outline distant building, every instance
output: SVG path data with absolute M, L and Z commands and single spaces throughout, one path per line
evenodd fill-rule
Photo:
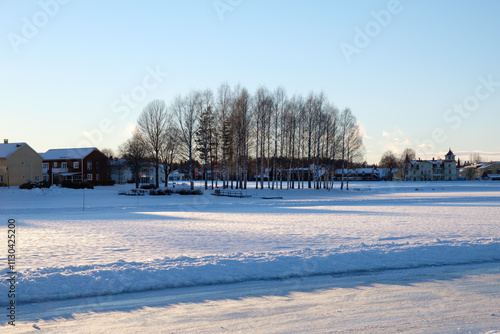
M 435 160 L 434 158 L 431 160 L 416 160 L 410 161 L 407 155 L 403 169 L 403 180 L 408 181 L 456 181 L 458 176 L 457 165 L 454 154 L 451 150 L 445 155 L 445 160 Z
M 355 168 L 351 169 L 335 169 L 335 180 L 341 180 L 343 175 L 345 178 L 349 178 L 349 180 L 358 181 L 371 181 L 388 180 L 392 179 L 392 174 L 397 173 L 398 169 L 393 167 L 392 171 L 388 168 Z
M 111 179 L 115 181 L 118 184 L 135 183 L 134 176 L 129 166 L 127 166 L 125 159 L 115 159 L 110 162 L 111 168 Z M 156 184 L 156 173 L 154 165 L 151 163 L 145 163 L 140 171 L 139 178 L 139 184 Z M 165 183 L 165 175 L 164 166 L 160 164 L 159 167 L 159 183 L 160 185 Z
M 459 177 L 464 180 L 475 180 L 478 178 L 478 174 L 477 167 L 476 165 L 467 165 L 469 166 L 465 166 L 459 169 Z
M 92 183 L 98 183 L 102 181 L 107 181 L 107 175 L 106 171 L 107 157 L 101 151 L 94 147 L 89 148 L 79 148 L 57 149 L 51 149 L 44 153 L 40 154 L 43 159 L 43 178 L 51 184 L 58 185 L 65 181 L 76 182 L 82 181 Z
M 176 170 L 169 174 L 168 179 L 168 180 L 173 182 L 178 181 L 184 181 L 189 179 L 185 177 L 185 173 L 181 171 Z
M 0 184 L 8 186 L 18 186 L 27 182 L 37 182 L 42 180 L 42 157 L 27 144 L 25 143 L 8 143 L 8 140 L 4 140 L 4 144 L 0 144 Z
M 154 165 L 151 163 L 147 164 L 141 168 L 140 175 L 140 183 L 143 184 L 156 184 L 156 171 Z M 159 168 L 158 174 L 159 183 L 160 185 L 165 183 L 165 178 L 164 167 L 160 163 Z
M 488 163 L 484 163 L 477 167 L 476 172 L 477 170 L 477 174 L 481 179 L 492 180 L 500 180 L 500 162 L 492 162 Z
M 125 160 L 123 159 L 113 159 L 110 161 L 111 171 L 111 179 L 115 181 L 117 185 L 118 184 L 124 184 L 128 182 L 132 182 L 133 178 L 132 173 L 130 169 L 127 165 Z

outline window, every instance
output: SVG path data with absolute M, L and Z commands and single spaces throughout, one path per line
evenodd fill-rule
M 99 181 L 100 179 L 100 174 L 96 174 L 96 181 Z M 97 164 L 96 167 L 97 169 Z
M 67 168 L 67 162 L 62 162 L 61 165 L 62 168 Z
M 42 163 L 42 169 L 49 169 L 49 163 Z
M 3 183 L 3 175 L 0 175 L 0 183 Z
M 96 170 L 99 170 L 100 166 L 99 162 L 96 162 L 95 167 Z
M 87 162 L 87 168 L 88 170 L 92 170 L 92 162 Z
M 74 169 L 78 169 L 79 167 L 79 162 L 73 162 L 73 167 Z
M 58 167 L 58 163 L 56 162 L 54 162 L 53 165 L 53 167 L 57 168 Z
M 93 179 L 93 175 L 91 174 L 87 174 L 87 179 L 88 181 L 92 181 Z
M 39 176 L 35 176 L 35 181 L 38 182 L 40 181 L 40 177 Z

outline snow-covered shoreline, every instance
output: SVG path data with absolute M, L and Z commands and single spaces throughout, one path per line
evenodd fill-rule
M 247 190 L 253 197 L 240 199 L 210 196 L 210 190 L 201 196 L 146 196 L 137 198 L 117 195 L 120 187 L 100 188 L 85 192 L 85 212 L 82 206 L 84 191 L 53 189 L 45 191 L 0 190 L 2 205 L 2 219 L 15 215 L 18 228 L 18 259 L 19 266 L 17 303 L 24 303 L 158 289 L 328 274 L 336 274 L 429 266 L 500 261 L 500 241 L 499 214 L 500 183 L 399 183 L 351 183 L 351 191 L 299 190 Z M 6 257 L 0 257 L 2 278 L 7 274 Z M 279 193 L 282 199 L 262 199 L 258 196 Z M 6 282 L 1 280 L 0 291 L 7 291 Z

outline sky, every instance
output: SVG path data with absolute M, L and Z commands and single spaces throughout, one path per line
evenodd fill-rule
M 330 102 L 340 110 L 350 107 L 364 132 L 365 158 L 368 163 L 377 163 L 384 152 L 391 150 L 399 154 L 406 148 L 414 148 L 421 159 L 442 158 L 450 148 L 463 162 L 472 153 L 478 153 L 486 160 L 500 160 L 500 142 L 498 132 L 500 121 L 500 42 L 500 2 L 492 0 L 478 1 L 447 0 L 439 1 L 386 0 L 382 1 L 206 0 L 179 1 L 85 0 L 0 0 L 0 136 L 12 142 L 26 142 L 39 153 L 54 148 L 85 147 L 93 146 L 115 150 L 130 137 L 140 112 L 152 99 L 164 99 L 169 106 L 175 96 L 187 94 L 190 90 L 210 88 L 215 91 L 221 83 L 240 84 L 253 93 L 261 84 L 272 90 L 279 86 L 285 87 L 288 95 L 324 92 Z

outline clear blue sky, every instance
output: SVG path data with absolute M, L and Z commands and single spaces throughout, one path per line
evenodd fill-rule
M 161 98 L 169 104 L 173 96 L 185 93 L 192 89 L 216 88 L 225 81 L 232 85 L 239 83 L 253 92 L 261 84 L 273 89 L 280 85 L 286 88 L 288 94 L 324 91 L 330 101 L 340 109 L 350 107 L 365 131 L 366 160 L 376 164 L 385 150 L 392 150 L 399 154 L 406 147 L 415 148 L 420 158 L 442 157 L 451 147 L 461 159 L 466 159 L 470 152 L 478 152 L 487 160 L 500 160 L 500 138 L 498 129 L 500 122 L 500 1 L 384 1 L 198 0 L 188 1 L 0 0 L 0 107 L 1 113 L 0 136 L 14 142 L 26 141 L 39 153 L 51 148 L 86 146 L 115 149 L 128 138 L 140 112 L 151 99 Z

